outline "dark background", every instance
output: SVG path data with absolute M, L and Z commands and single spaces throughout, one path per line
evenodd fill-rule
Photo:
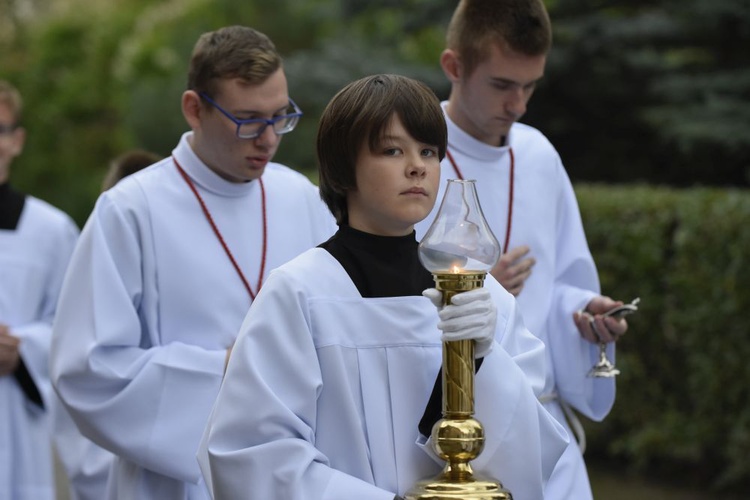
M 321 109 L 338 89 L 350 81 L 370 73 L 395 72 L 422 79 L 442 97 L 447 97 L 447 84 L 438 64 L 445 28 L 456 2 L 436 0 L 277 0 L 273 2 L 218 0 L 121 0 L 115 3 L 101 0 L 0 0 L 0 75 L 21 87 L 27 103 L 25 122 L 29 136 L 27 150 L 13 167 L 13 183 L 63 208 L 82 224 L 90 211 L 108 161 L 126 149 L 139 146 L 167 156 L 186 127 L 179 108 L 189 54 L 199 34 L 228 24 L 245 23 L 269 34 L 284 56 L 292 95 L 306 113 L 297 131 L 286 137 L 276 159 L 315 177 L 314 134 Z M 559 151 L 573 181 L 662 184 L 676 187 L 707 186 L 747 187 L 750 182 L 750 4 L 749 0 L 547 0 L 556 38 L 546 73 L 523 120 L 545 131 Z

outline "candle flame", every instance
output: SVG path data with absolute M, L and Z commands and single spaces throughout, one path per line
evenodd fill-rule
M 458 274 L 461 272 L 461 268 L 458 266 L 454 265 L 451 270 L 452 273 L 454 274 Z

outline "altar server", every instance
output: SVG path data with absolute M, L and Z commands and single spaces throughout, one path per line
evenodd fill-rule
M 116 455 L 108 484 L 108 499 L 200 499 L 209 497 L 195 458 L 196 451 L 242 319 L 271 270 L 329 237 L 335 230 L 335 222 L 321 201 L 316 187 L 303 175 L 271 161 L 283 135 L 293 130 L 302 113 L 289 95 L 281 59 L 270 39 L 249 27 L 231 26 L 201 35 L 192 53 L 186 89 L 182 96 L 182 112 L 192 131 L 183 135 L 171 156 L 126 178 L 100 196 L 77 245 L 62 293 L 55 327 L 51 367 L 54 385 L 83 435 Z
M 340 227 L 334 237 L 274 271 L 246 316 L 221 390 L 207 426 L 198 460 L 216 498 L 391 500 L 404 493 L 418 481 L 437 474 L 443 465 L 418 429 L 442 361 L 441 328 L 452 339 L 474 339 L 483 362 L 476 378 L 476 416 L 485 425 L 486 441 L 483 453 L 472 464 L 475 470 L 498 478 L 521 500 L 542 500 L 543 485 L 567 443 L 567 435 L 538 402 L 531 386 L 544 380 L 544 345 L 524 328 L 514 298 L 489 276 L 485 287 L 458 295 L 439 313 L 429 298 L 438 295 L 430 273 L 420 264 L 413 225 L 430 213 L 438 191 L 439 163 L 445 152 L 446 129 L 439 103 L 433 92 L 417 81 L 394 75 L 375 75 L 351 83 L 334 97 L 322 115 L 317 140 L 321 193 Z
M 440 197 L 447 178 L 475 179 L 479 199 L 488 223 L 503 246 L 503 255 L 491 273 L 516 297 L 528 329 L 545 343 L 548 367 L 544 390 L 538 395 L 548 409 L 567 430 L 578 436 L 580 444 L 573 439 L 550 482 L 545 497 L 549 499 L 592 499 L 592 494 L 582 453 L 585 443 L 581 425 L 571 407 L 593 420 L 601 420 L 609 413 L 615 398 L 615 378 L 590 378 L 586 375 L 598 359 L 598 340 L 608 342 L 608 359 L 614 360 L 614 341 L 628 329 L 626 321 L 602 317 L 602 313 L 623 303 L 601 295 L 597 271 L 588 247 L 573 187 L 557 151 L 539 130 L 519 122 L 538 82 L 543 76 L 552 35 L 550 21 L 542 0 L 461 0 L 447 30 L 447 43 L 439 61 L 452 86 L 448 101 L 442 103 L 448 126 L 448 151 L 442 163 Z M 435 211 L 417 226 L 418 239 L 423 237 L 436 215 Z
M 25 500 L 50 500 L 55 498 L 55 488 L 49 414 L 54 398 L 49 379 L 48 360 L 53 320 L 62 281 L 78 235 L 78 229 L 70 217 L 58 209 L 41 200 L 15 190 L 9 182 L 11 162 L 22 152 L 25 140 L 25 130 L 21 125 L 22 99 L 18 90 L 7 82 L 0 80 L 0 499 Z

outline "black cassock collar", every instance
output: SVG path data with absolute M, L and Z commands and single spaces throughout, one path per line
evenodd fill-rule
M 342 225 L 334 236 L 318 246 L 328 251 L 340 263 L 352 280 L 362 296 L 366 298 L 410 296 L 419 296 L 424 289 L 434 287 L 432 275 L 423 267 L 418 257 L 418 244 L 414 232 L 406 236 L 398 237 L 377 236 Z
M 25 202 L 25 194 L 15 191 L 7 182 L 0 185 L 0 229 L 11 230 L 15 230 L 18 224 Z

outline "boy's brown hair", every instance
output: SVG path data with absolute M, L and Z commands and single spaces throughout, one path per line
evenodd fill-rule
M 360 149 L 366 141 L 371 150 L 376 150 L 394 115 L 398 116 L 407 132 L 416 140 L 437 147 L 440 160 L 444 158 L 447 145 L 447 129 L 440 103 L 433 91 L 423 83 L 403 76 L 382 74 L 367 77 L 348 84 L 334 96 L 325 109 L 320 119 L 317 137 L 317 154 L 319 166 L 319 185 L 321 196 L 335 217 L 339 225 L 348 223 L 348 212 L 346 200 L 347 191 L 357 187 L 355 167 Z

